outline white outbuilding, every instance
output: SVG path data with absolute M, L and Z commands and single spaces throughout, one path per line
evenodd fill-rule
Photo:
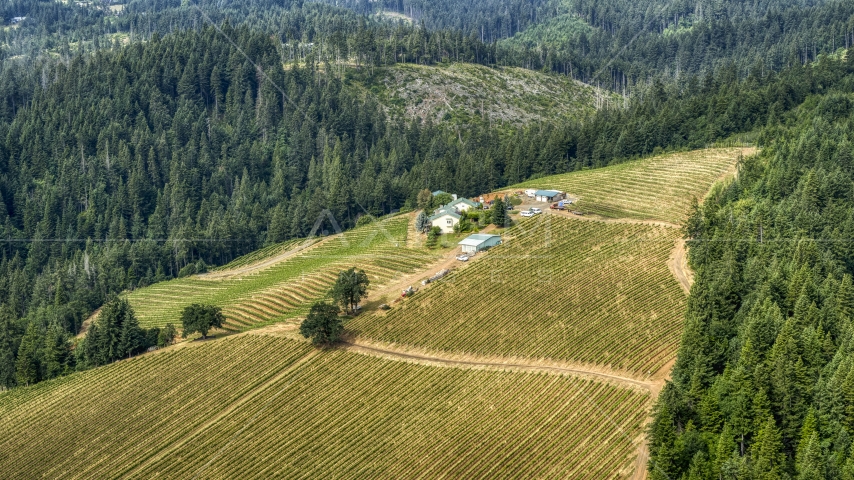
M 483 234 L 473 234 L 458 243 L 460 244 L 463 253 L 471 254 L 479 252 L 500 244 L 502 239 L 499 235 Z
M 546 202 L 550 203 L 562 200 L 564 196 L 563 192 L 552 190 L 537 190 L 535 193 L 535 197 L 537 201 L 542 202 Z
M 447 205 L 446 208 L 456 210 L 454 211 L 461 212 L 476 208 L 478 205 L 477 203 L 465 198 L 458 198 L 452 202 Z

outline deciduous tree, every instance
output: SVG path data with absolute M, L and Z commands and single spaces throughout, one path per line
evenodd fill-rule
M 306 318 L 300 325 L 300 334 L 307 338 L 310 338 L 313 344 L 320 346 L 328 346 L 333 344 L 338 341 L 343 330 L 343 325 L 339 315 L 339 309 L 336 305 L 321 301 L 313 304 Z
M 345 271 L 340 271 L 336 281 L 331 290 L 331 295 L 335 302 L 339 305 L 346 311 L 350 313 L 355 314 L 360 301 L 367 296 L 367 291 L 370 281 L 366 273 L 362 270 L 357 270 L 353 267 Z
M 208 333 L 212 328 L 221 328 L 225 319 L 220 308 L 212 305 L 196 304 L 192 304 L 184 308 L 181 315 L 182 327 L 182 336 L 185 338 L 194 333 L 200 333 L 205 340 Z

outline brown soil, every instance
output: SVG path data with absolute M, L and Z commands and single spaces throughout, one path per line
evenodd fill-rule
M 630 388 L 638 388 L 651 391 L 654 385 L 653 381 L 631 377 L 599 367 L 587 366 L 556 362 L 532 361 L 526 359 L 453 355 L 445 355 L 433 352 L 422 352 L 411 349 L 404 350 L 393 347 L 355 339 L 348 339 L 342 343 L 344 349 L 352 352 L 375 356 L 388 359 L 434 366 L 475 369 L 545 373 L 560 375 L 567 374 L 588 377 Z
M 667 265 L 674 277 L 675 277 L 686 294 L 689 293 L 694 280 L 694 275 L 688 266 L 687 257 L 687 253 L 684 239 L 677 239 L 675 246 L 668 260 Z
M 97 318 L 100 313 L 101 308 L 97 308 L 86 320 L 84 320 L 82 324 L 79 332 L 75 338 L 84 338 L 88 330 L 91 325 Z
M 474 256 L 470 256 L 467 262 L 458 261 L 455 257 L 461 254 L 461 248 L 454 247 L 441 255 L 439 259 L 424 269 L 408 275 L 394 279 L 390 282 L 381 286 L 375 290 L 369 291 L 367 309 L 373 309 L 384 303 L 388 304 L 400 298 L 403 290 L 410 286 L 419 290 L 428 288 L 433 284 L 421 285 L 421 281 L 431 277 L 443 269 L 459 270 L 487 255 L 489 252 L 481 252 Z M 495 229 L 494 224 L 483 229 L 479 233 L 489 233 Z M 411 240 L 407 238 L 407 245 Z M 418 243 L 417 239 L 412 243 Z

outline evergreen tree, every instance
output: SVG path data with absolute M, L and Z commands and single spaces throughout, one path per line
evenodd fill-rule
M 19 346 L 16 364 L 16 378 L 17 384 L 26 386 L 39 382 L 42 378 L 42 353 L 44 338 L 42 331 L 35 322 L 31 322 L 28 326 Z
M 783 450 L 782 438 L 780 432 L 777 428 L 773 418 L 769 416 L 758 432 L 756 439 L 751 449 L 751 453 L 753 474 L 753 478 L 763 480 L 765 479 L 770 480 L 783 478 L 786 471 L 786 459 Z
M 71 362 L 72 357 L 69 350 L 68 335 L 63 328 L 56 324 L 52 324 L 48 329 L 45 336 L 43 357 L 44 363 L 44 379 L 54 378 L 66 374 L 71 371 L 72 367 Z
M 16 386 L 16 368 L 15 357 L 16 347 L 13 328 L 14 315 L 8 305 L 2 304 L 0 307 L 0 389 L 7 389 Z
M 140 327 L 133 311 L 130 309 L 122 324 L 119 342 L 118 353 L 123 357 L 129 357 L 140 351 L 144 343 L 144 333 Z
M 415 221 L 415 230 L 420 233 L 425 232 L 430 225 L 428 218 L 425 212 L 422 210 L 417 214 Z
M 492 209 L 492 223 L 499 227 L 504 227 L 506 222 L 507 215 L 506 210 L 506 206 L 504 202 L 501 198 L 496 198 L 493 204 Z

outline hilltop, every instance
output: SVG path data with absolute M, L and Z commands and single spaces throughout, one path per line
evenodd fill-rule
M 452 63 L 432 66 L 405 64 L 383 67 L 359 73 L 350 71 L 349 84 L 365 94 L 374 97 L 391 116 L 429 120 L 436 124 L 463 125 L 474 123 L 520 125 L 536 121 L 556 122 L 588 118 L 602 103 L 618 101 L 619 96 L 573 80 L 566 76 L 512 67 L 492 67 L 463 63 Z
M 735 147 L 690 151 L 655 156 L 602 168 L 580 171 L 534 179 L 508 187 L 506 191 L 515 191 L 528 188 L 555 189 L 566 192 L 577 201 L 573 208 L 607 218 L 627 218 L 645 221 L 679 223 L 683 222 L 689 214 L 692 199 L 701 200 L 713 182 L 727 175 L 733 175 L 738 161 L 742 158 L 756 153 L 756 149 Z

